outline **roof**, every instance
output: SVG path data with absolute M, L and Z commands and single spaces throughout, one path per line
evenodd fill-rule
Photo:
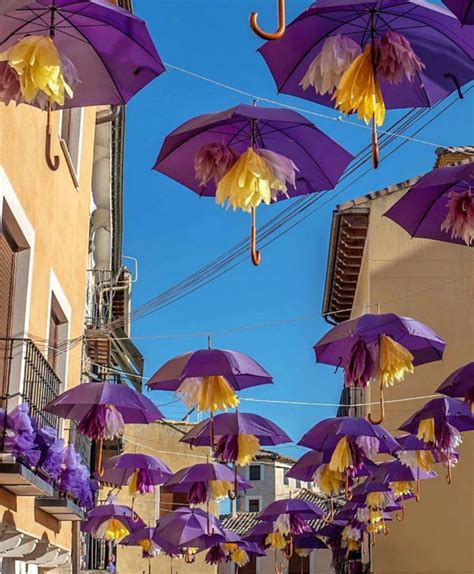
M 276 452 L 262 449 L 254 457 L 255 460 L 269 460 L 282 463 L 292 465 L 296 463 L 296 459 L 282 455 Z
M 253 527 L 259 522 L 258 513 L 254 512 L 238 512 L 238 513 L 222 515 L 220 518 L 224 528 L 229 529 L 241 536 L 243 536 Z M 329 498 L 324 495 L 315 493 L 307 489 L 301 489 L 298 493 L 294 495 L 294 498 L 305 500 L 314 504 L 321 508 L 325 511 L 329 511 Z M 321 518 L 308 523 L 316 530 L 321 528 L 326 524 Z
M 333 212 L 328 257 L 325 288 L 323 300 L 322 314 L 326 321 L 333 324 L 342 322 L 350 318 L 358 282 L 369 225 L 370 205 L 372 201 L 395 193 L 399 193 L 414 185 L 422 175 L 397 183 L 338 205 Z M 474 161 L 474 146 L 464 146 L 460 147 L 436 148 L 436 155 L 435 168 L 459 163 Z

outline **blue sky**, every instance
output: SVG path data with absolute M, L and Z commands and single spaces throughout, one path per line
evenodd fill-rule
M 137 307 L 182 279 L 241 240 L 248 232 L 248 216 L 224 210 L 211 199 L 199 199 L 194 193 L 151 169 L 164 137 L 179 124 L 196 115 L 225 109 L 241 103 L 252 103 L 250 99 L 170 69 L 136 96 L 127 108 L 124 254 L 139 259 L 139 282 L 134 285 L 133 304 Z M 132 332 L 136 343 L 145 357 L 145 374 L 149 376 L 165 361 L 177 354 L 206 346 L 206 337 L 174 337 L 182 333 L 215 331 L 263 322 L 281 321 L 303 315 L 317 315 L 321 310 L 332 209 L 336 204 L 429 170 L 434 162 L 434 147 L 410 141 L 385 162 L 346 191 L 335 196 L 304 222 L 264 250 L 262 266 L 254 268 L 249 260 L 202 289 L 160 311 L 133 323 Z M 277 96 L 273 81 L 262 59 L 255 51 L 263 43 L 248 28 L 248 16 L 251 11 L 260 11 L 260 24 L 268 29 L 275 26 L 275 0 L 134 0 L 135 13 L 146 20 L 164 62 L 184 68 L 251 93 L 336 117 L 334 110 L 287 96 Z M 239 350 L 253 356 L 274 376 L 275 385 L 246 390 L 241 397 L 336 403 L 341 391 L 341 376 L 330 367 L 315 364 L 312 346 L 329 327 L 322 318 L 317 318 L 284 325 L 214 336 L 213 346 Z M 472 92 L 419 134 L 419 138 L 443 145 L 469 145 L 472 132 Z M 277 405 L 243 402 L 240 409 L 268 416 L 283 427 L 295 441 L 318 420 L 334 415 L 335 408 Z M 308 116 L 317 126 L 354 153 L 369 142 L 369 131 L 345 124 Z M 293 0 L 288 3 L 288 20 L 292 19 L 308 5 L 309 1 Z M 162 408 L 167 418 L 180 418 L 186 412 L 181 405 L 173 404 Z M 287 204 L 260 208 L 258 214 L 261 224 Z M 150 395 L 160 405 L 172 399 L 171 394 L 154 392 Z M 387 127 L 400 116 L 397 112 L 388 112 Z M 282 452 L 296 456 L 301 452 L 289 446 Z M 153 339 L 147 337 L 166 336 L 173 337 Z M 470 130 L 465 118 L 471 119 Z

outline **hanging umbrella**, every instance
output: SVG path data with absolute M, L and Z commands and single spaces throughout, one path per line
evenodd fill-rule
M 459 399 L 444 397 L 432 399 L 417 411 L 404 423 L 399 428 L 410 433 L 417 433 L 417 438 L 434 447 L 447 467 L 447 482 L 451 483 L 451 467 L 454 462 L 453 455 L 456 449 L 462 442 L 461 432 L 474 430 L 474 417 L 469 407 Z
M 225 562 L 230 562 L 235 564 L 237 569 L 245 566 L 250 560 L 251 556 L 265 556 L 265 553 L 258 544 L 243 540 L 235 533 L 229 530 L 224 529 L 226 540 L 211 547 L 206 555 L 205 559 L 206 563 L 213 565 L 218 565 Z
M 384 387 L 403 380 L 405 374 L 413 371 L 413 367 L 442 359 L 445 346 L 445 342 L 431 329 L 419 321 L 391 313 L 383 314 L 366 314 L 356 319 L 346 321 L 334 327 L 315 344 L 314 349 L 317 362 L 344 367 L 344 387 L 366 387 L 372 379 L 378 379 L 380 388 L 380 401 L 381 415 L 379 420 L 374 421 L 369 413 L 369 420 L 375 424 L 380 424 L 384 418 Z
M 310 451 L 306 453 L 287 471 L 286 476 L 298 480 L 309 482 L 313 481 L 315 473 L 324 465 L 326 465 L 331 461 L 332 453 L 328 452 L 314 451 Z M 367 459 L 354 471 L 353 478 L 364 477 L 369 475 L 373 466 L 370 460 Z
M 452 397 L 464 398 L 465 403 L 471 408 L 472 413 L 474 409 L 474 361 L 461 367 L 455 371 L 437 388 L 436 392 Z
M 13 9 L 0 16 L 0 99 L 6 103 L 10 101 L 23 102 L 48 110 L 46 146 L 46 160 L 52 171 L 59 168 L 59 156 L 51 157 L 52 131 L 50 121 L 50 110 L 63 108 L 108 105 L 124 105 L 135 94 L 157 76 L 164 72 L 164 68 L 144 22 L 126 10 L 103 0 L 37 0 L 26 3 L 7 0 L 7 6 Z
M 179 440 L 188 443 L 192 446 L 211 446 L 215 457 L 220 462 L 234 464 L 234 483 L 237 478 L 236 466 L 245 466 L 249 465 L 262 446 L 273 446 L 291 441 L 287 434 L 278 426 L 271 421 L 256 414 L 236 412 L 219 414 L 213 418 L 203 421 L 197 425 L 183 437 Z M 233 493 L 228 493 L 231 499 L 236 498 L 235 488 Z
M 173 473 L 166 464 L 158 458 L 150 455 L 135 453 L 125 453 L 108 459 L 103 465 L 104 471 L 99 478 L 102 483 L 119 487 L 129 484 L 129 493 L 132 498 L 132 510 L 134 507 L 134 500 L 137 495 L 142 495 L 155 492 L 155 486 L 163 484 Z
M 474 25 L 474 4 L 473 0 L 443 0 L 443 2 L 449 9 L 458 19 L 462 25 Z
M 200 196 L 215 196 L 218 203 L 227 204 L 251 213 L 251 255 L 254 265 L 260 264 L 260 254 L 256 249 L 255 209 L 262 202 L 268 204 L 291 197 L 304 195 L 334 188 L 353 156 L 317 128 L 308 120 L 296 112 L 281 108 L 266 108 L 242 104 L 224 111 L 196 117 L 181 125 L 166 137 L 155 164 L 154 169 L 179 182 Z
M 311 502 L 302 499 L 292 498 L 277 500 L 267 505 L 258 515 L 259 520 L 266 522 L 271 522 L 273 526 L 272 532 L 268 535 L 265 542 L 269 545 L 276 549 L 284 548 L 283 554 L 289 559 L 293 556 L 294 550 L 294 537 L 305 534 L 311 533 L 313 530 L 307 521 L 323 517 L 323 510 Z
M 72 388 L 64 392 L 46 406 L 44 410 L 63 418 L 79 421 L 77 431 L 93 440 L 99 440 L 99 449 L 98 472 L 99 476 L 103 474 L 102 461 L 102 445 L 104 439 L 111 439 L 124 433 L 124 424 L 148 424 L 162 419 L 163 415 L 157 407 L 147 397 L 124 384 L 100 383 L 85 383 Z
M 170 477 L 164 485 L 165 489 L 170 492 L 174 492 L 187 493 L 189 504 L 202 504 L 220 500 L 227 496 L 228 492 L 234 488 L 234 474 L 233 470 L 223 464 L 215 463 L 199 463 L 180 470 Z M 239 475 L 237 481 L 237 491 L 246 490 L 253 487 L 252 484 Z
M 169 513 L 161 519 L 155 532 L 155 536 L 178 548 L 183 552 L 184 558 L 186 563 L 194 563 L 196 552 L 203 550 L 226 540 L 226 535 L 221 523 L 216 517 L 197 508 L 180 508 Z M 208 534 L 208 524 L 211 528 L 213 534 Z
M 424 238 L 474 247 L 474 195 L 472 191 L 474 187 L 474 164 L 463 164 L 459 165 L 437 168 L 420 178 L 412 188 L 384 214 L 407 231 L 413 237 Z
M 145 523 L 136 514 L 132 509 L 126 506 L 113 504 L 104 504 L 88 512 L 87 519 L 81 526 L 83 531 L 89 533 L 96 539 L 104 539 L 110 541 L 118 540 L 127 536 L 134 531 L 145 527 Z
M 358 112 L 358 117 L 373 125 L 373 166 L 378 166 L 378 152 L 376 126 L 383 124 L 386 108 L 430 107 L 456 89 L 462 98 L 461 87 L 474 77 L 472 63 L 474 48 L 469 30 L 464 30 L 448 10 L 422 0 L 353 0 L 318 0 L 302 13 L 289 25 L 283 38 L 276 42 L 268 42 L 259 50 L 270 69 L 279 91 L 331 107 L 336 107 L 345 113 Z
M 331 510 L 325 520 L 330 520 L 334 517 L 333 497 L 338 495 L 343 488 L 347 499 L 351 500 L 350 484 L 353 478 L 367 462 L 373 460 L 376 455 L 381 453 L 394 454 L 399 448 L 397 441 L 383 428 L 359 417 L 337 417 L 323 420 L 312 427 L 302 438 L 298 444 L 317 451 L 332 454 L 329 462 L 319 467 L 313 479 L 320 489 L 331 498 Z
M 167 554 L 169 556 L 176 556 L 180 554 L 179 548 L 173 546 L 168 543 L 156 535 L 156 528 L 147 527 L 136 530 L 121 540 L 120 543 L 123 546 L 138 546 L 142 548 L 142 556 L 144 559 L 148 559 L 148 568 L 149 574 L 151 574 L 151 558 L 152 558 L 161 553 Z
M 235 351 L 208 348 L 182 354 L 171 359 L 162 366 L 151 378 L 147 383 L 149 388 L 153 390 L 174 391 L 178 393 L 189 408 L 196 408 L 201 411 L 210 410 L 212 414 L 219 409 L 225 409 L 238 406 L 239 401 L 234 392 L 258 385 L 273 383 L 271 375 L 260 365 L 254 360 L 245 354 Z

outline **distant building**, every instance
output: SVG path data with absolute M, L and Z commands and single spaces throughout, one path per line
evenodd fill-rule
M 429 396 L 450 373 L 473 359 L 474 310 L 473 249 L 445 242 L 411 238 L 405 231 L 383 215 L 419 178 L 413 178 L 339 205 L 333 213 L 323 309 L 323 316 L 331 325 L 371 312 L 391 312 L 417 319 L 428 325 L 447 341 L 447 346 L 443 360 L 414 368 L 415 373 L 386 391 L 386 399 L 401 399 L 406 397 Z M 453 483 L 448 485 L 439 466 L 439 479 L 423 481 L 421 501 L 407 503 L 405 522 L 390 522 L 388 537 L 379 537 L 373 550 L 373 571 L 379 574 L 472 574 L 474 566 L 472 509 L 474 505 L 473 475 L 474 433 L 463 434 L 464 443 L 460 448 L 460 460 L 453 472 Z M 396 434 L 399 426 L 428 399 L 399 403 L 386 403 L 385 427 Z M 474 160 L 474 147 L 438 149 L 435 168 Z M 344 390 L 342 397 L 344 403 L 378 401 L 378 389 L 373 390 L 369 387 L 365 393 Z M 340 414 L 365 415 L 365 410 L 354 407 L 341 407 Z M 378 416 L 376 404 L 373 408 Z
M 294 464 L 295 460 L 277 453 L 263 450 L 255 458 L 252 464 L 242 469 L 241 474 L 251 482 L 254 488 L 238 496 L 236 502 L 236 513 L 221 516 L 224 526 L 243 536 L 258 522 L 257 515 L 262 509 L 273 501 L 288 497 L 303 498 L 323 508 L 327 506 L 327 498 L 315 491 L 313 483 L 307 483 L 288 478 L 285 473 Z M 276 552 L 269 550 L 267 556 L 255 558 L 247 565 L 239 570 L 239 574 L 275 574 L 275 564 L 282 574 L 331 574 L 335 571 L 331 568 L 331 550 L 319 550 L 312 552 L 309 558 L 302 559 L 296 555 L 288 562 L 281 552 Z M 227 563 L 219 566 L 218 574 L 234 574 L 233 565 Z M 317 520 L 311 524 L 316 530 L 324 525 L 323 520 Z

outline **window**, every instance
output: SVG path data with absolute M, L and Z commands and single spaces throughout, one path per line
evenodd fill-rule
M 2 397 L 8 395 L 8 382 L 6 379 L 8 374 L 8 370 L 6 357 L 8 353 L 6 340 L 11 334 L 11 318 L 13 305 L 14 285 L 14 277 L 16 253 L 16 247 L 7 234 L 0 234 L 0 391 Z
M 79 176 L 82 133 L 82 108 L 63 109 L 62 113 L 60 137 L 61 137 L 61 145 L 64 153 L 76 187 L 79 186 L 78 180 Z
M 250 465 L 249 468 L 249 480 L 252 481 L 258 481 L 262 480 L 261 475 L 262 474 L 261 470 L 262 470 L 260 465 Z
M 296 554 L 289 560 L 288 567 L 288 574 L 310 574 L 310 557 L 301 557 Z
M 257 559 L 254 555 L 250 560 L 245 566 L 238 568 L 238 570 L 239 574 L 256 574 L 257 572 Z
M 260 499 L 256 498 L 251 499 L 250 497 L 248 500 L 247 498 L 247 504 L 248 512 L 254 512 L 256 513 L 260 511 Z
M 66 371 L 64 362 L 66 354 L 61 351 L 61 345 L 67 339 L 68 331 L 68 323 L 67 318 L 60 305 L 56 296 L 52 293 L 51 300 L 49 323 L 47 360 L 52 368 L 61 379 L 65 382 Z
M 160 492 L 160 498 L 159 517 L 162 517 L 172 511 L 189 505 L 186 493 L 172 493 L 161 487 Z
M 289 477 L 285 474 L 284 475 L 283 481 L 284 485 L 289 486 L 290 482 L 290 481 Z
M 296 480 L 295 485 L 296 489 L 301 489 L 302 485 L 301 481 L 300 480 Z

